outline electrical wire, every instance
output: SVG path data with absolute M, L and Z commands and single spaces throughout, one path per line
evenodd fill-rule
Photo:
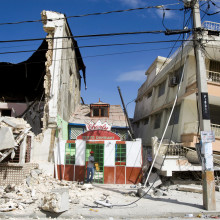
M 145 34 L 157 34 L 166 33 L 166 31 L 162 30 L 157 30 L 153 31 L 148 31 L 130 32 L 112 33 L 97 34 L 85 35 L 72 36 L 54 37 L 48 37 L 46 38 L 47 40 L 62 39 L 81 38 L 88 38 L 97 37 L 114 36 L 128 35 Z M 38 41 L 45 40 L 45 38 L 29 38 L 27 39 L 23 39 L 5 40 L 1 40 L 0 43 L 12 43 L 19 42 L 34 41 Z M 190 29 L 189 31 L 191 31 Z
M 90 16 L 103 15 L 115 13 L 129 12 L 132 11 L 140 10 L 151 9 L 156 8 L 154 9 L 159 9 L 163 6 L 169 6 L 178 5 L 181 3 L 175 3 L 171 4 L 161 5 L 151 6 L 143 7 L 127 9 L 122 10 L 118 10 L 103 12 L 90 13 L 81 15 L 75 15 L 67 16 L 63 18 L 46 19 L 32 20 L 23 21 L 13 22 L 0 23 L 0 25 L 7 25 L 20 24 L 27 23 L 40 22 L 51 21 L 60 20 L 64 20 L 70 18 L 78 18 Z M 164 10 L 183 10 L 182 8 L 180 9 L 171 9 L 167 8 Z
M 120 43 L 107 44 L 95 45 L 86 45 L 75 47 L 76 48 L 90 48 L 103 47 L 120 46 L 134 45 L 149 44 L 162 43 L 177 42 L 174 40 L 168 40 L 164 41 L 152 41 L 140 42 L 136 42 Z M 66 49 L 70 49 L 73 47 L 60 47 L 62 48 L 58 48 L 50 49 L 51 48 L 45 49 L 32 50 L 16 51 L 0 52 L 0 55 L 5 54 L 23 53 L 30 52 L 36 52 L 52 50 L 59 50 Z M 193 41 L 191 40 L 177 40 L 180 41 Z
M 88 58 L 92 58 L 102 56 L 100 57 L 107 56 L 118 55 L 125 54 L 134 53 L 150 51 L 162 50 L 169 49 L 172 47 L 167 47 L 163 48 L 159 48 L 151 49 L 142 50 L 128 51 L 112 53 L 102 54 L 100 54 L 88 56 L 81 57 L 84 59 Z M 66 58 L 53 60 L 52 61 L 71 60 L 77 60 L 79 57 L 74 58 L 74 57 L 70 58 Z M 0 67 L 9 66 L 20 65 L 24 65 L 23 61 L 22 63 L 19 63 L 15 64 L 9 63 L 6 65 L 1 65 Z M 26 64 L 32 64 L 41 63 L 45 63 L 45 60 L 41 61 L 31 62 L 26 62 Z

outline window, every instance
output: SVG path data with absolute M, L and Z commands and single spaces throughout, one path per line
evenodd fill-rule
M 66 144 L 65 149 L 65 164 L 69 164 L 74 165 L 75 163 L 75 155 L 76 153 L 75 144 L 71 143 L 72 144 Z
M 169 82 L 169 86 L 172 87 L 173 87 L 179 84 L 182 76 L 183 70 L 183 66 L 180 67 L 171 74 L 170 73 Z
M 165 91 L 166 80 L 159 85 L 158 96 L 159 97 L 163 95 Z
M 115 147 L 115 165 L 126 165 L 126 144 L 116 144 Z
M 99 115 L 99 108 L 93 108 L 93 115 L 94 117 L 98 117 Z
M 91 104 L 90 107 L 90 117 L 109 117 L 109 111 L 110 105 L 108 104 L 103 104 L 105 105 L 99 104 L 101 105 L 95 104 Z
M 220 83 L 220 62 L 212 60 L 210 60 L 210 64 L 209 71 L 208 80 L 211 81 L 215 82 Z
M 160 114 L 156 114 L 155 117 L 154 125 L 154 129 L 156 129 L 160 128 L 161 119 L 162 115 L 162 113 L 158 113 Z
M 171 117 L 169 125 L 173 125 L 178 124 L 179 118 L 180 109 L 180 105 L 176 105 L 178 106 L 175 106 L 173 113 Z
M 147 98 L 150 98 L 152 95 L 152 91 L 148 93 Z
M 144 125 L 147 125 L 149 122 L 149 117 L 148 117 L 144 119 Z

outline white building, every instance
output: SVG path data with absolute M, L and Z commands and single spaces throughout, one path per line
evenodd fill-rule
M 188 147 L 195 148 L 195 144 L 199 142 L 197 98 L 196 69 L 196 62 L 194 54 L 193 42 L 189 40 L 186 42 L 182 52 L 181 48 L 176 51 L 170 59 L 158 56 L 145 73 L 147 75 L 147 79 L 138 90 L 138 94 L 136 100 L 136 105 L 134 117 L 134 130 L 137 138 L 142 138 L 144 146 L 152 148 L 152 137 L 156 136 L 160 139 L 161 138 L 171 110 L 177 91 L 178 85 L 180 84 L 181 74 L 184 73 L 180 91 L 178 95 L 177 104 L 166 133 L 165 139 L 171 139 L 172 141 L 182 143 L 183 146 Z M 207 73 L 207 81 L 211 122 L 211 126 L 215 133 L 215 141 L 213 144 L 213 151 L 220 152 L 220 73 L 220 53 L 219 34 L 220 24 L 212 22 L 204 22 L 204 27 L 206 30 L 203 35 L 204 55 Z

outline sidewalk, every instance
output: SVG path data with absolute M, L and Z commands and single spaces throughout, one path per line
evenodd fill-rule
M 202 194 L 198 193 L 185 192 L 174 190 L 169 190 L 167 196 L 154 197 L 148 196 L 148 198 L 143 198 L 131 205 L 127 205 L 139 199 L 139 197 L 134 197 L 138 189 L 130 188 L 130 185 L 107 185 L 94 185 L 94 189 L 84 191 L 81 195 L 80 202 L 74 205 L 74 201 L 71 202 L 69 210 L 60 214 L 56 214 L 34 209 L 30 209 L 24 212 L 17 210 L 10 212 L 0 213 L 0 218 L 4 219 L 9 218 L 21 219 L 25 218 L 38 219 L 46 218 L 75 219 L 135 219 L 147 218 L 149 219 L 158 218 L 167 218 L 178 217 L 182 219 L 184 217 L 192 217 L 194 218 L 199 217 L 205 218 L 208 214 L 209 218 L 212 215 L 216 217 L 220 214 L 220 192 L 216 192 L 216 210 L 212 212 L 206 211 L 203 207 Z M 94 201 L 107 199 L 105 195 L 108 195 L 107 198 L 112 205 L 113 203 L 113 208 L 104 207 L 100 208 L 95 207 Z

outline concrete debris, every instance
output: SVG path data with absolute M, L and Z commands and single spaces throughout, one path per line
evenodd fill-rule
M 42 209 L 46 211 L 58 213 L 66 211 L 69 209 L 69 193 L 67 188 L 62 188 L 60 189 L 54 189 L 50 192 L 45 194 L 44 199 L 43 197 L 42 202 L 41 209 Z
M 155 189 L 154 192 L 154 196 L 160 197 L 161 196 L 168 196 L 168 193 L 165 191 L 159 189 Z
M 55 179 L 51 176 L 44 173 L 39 169 L 33 169 L 27 177 L 25 181 L 18 185 L 11 184 L 6 186 L 0 186 L 0 212 L 8 212 L 14 210 L 24 212 L 31 208 L 37 210 L 39 207 L 44 210 L 57 213 L 62 212 L 68 210 L 69 202 L 73 204 L 80 204 L 82 194 L 85 190 L 85 194 L 87 193 L 86 189 L 93 189 L 93 186 L 90 184 L 81 185 L 74 181 L 70 181 L 60 180 Z
M 85 184 L 81 186 L 81 189 L 84 190 L 94 189 L 95 188 L 91 185 L 93 184 Z
M 147 188 L 142 188 L 144 187 L 140 188 L 137 190 L 137 194 L 139 197 L 146 198 L 151 198 L 152 190 L 148 191 L 150 190 Z
M 6 189 L 5 187 L 5 192 L 7 193 L 15 191 L 15 185 L 9 185 L 11 184 L 7 185 Z
M 202 186 L 186 185 L 188 186 L 184 185 L 179 185 L 178 188 L 179 191 L 184 191 L 188 192 L 201 193 L 203 192 Z
M 0 146 L 0 162 L 4 162 L 4 159 L 8 157 L 11 153 L 11 159 L 13 159 L 15 155 L 15 150 L 20 146 L 27 135 L 29 134 L 31 135 L 30 131 L 31 127 L 30 126 L 25 120 L 21 118 L 7 117 L 0 117 L 0 141 L 1 139 Z
M 158 174 L 156 173 L 151 173 L 149 177 L 149 178 L 148 182 L 151 187 L 153 184 L 154 189 L 155 188 L 161 185 L 162 183 L 162 182 Z

